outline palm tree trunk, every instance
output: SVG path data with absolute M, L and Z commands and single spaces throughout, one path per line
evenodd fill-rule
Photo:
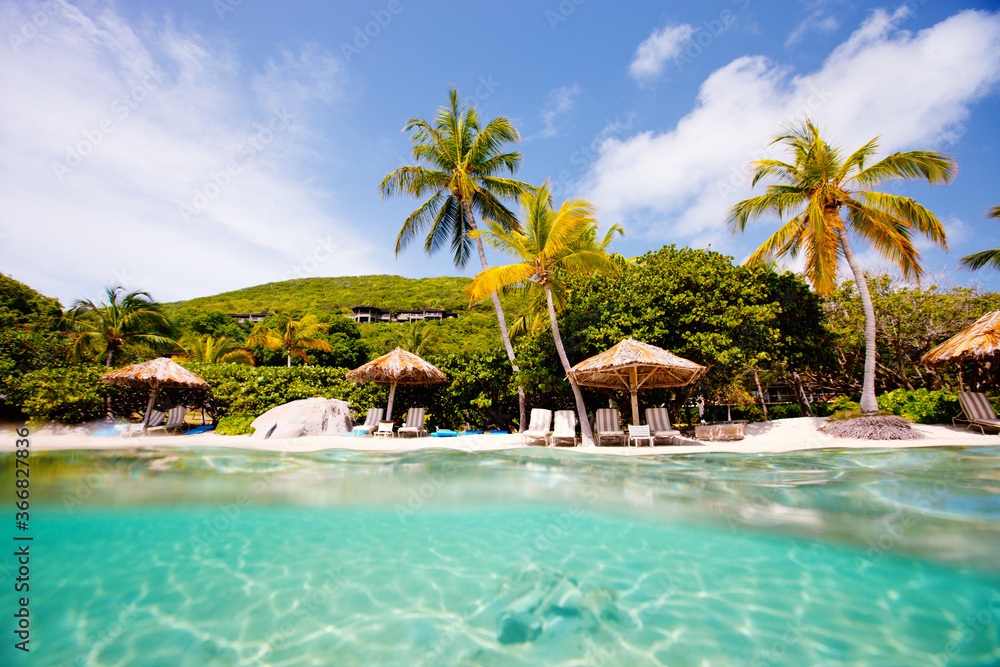
M 872 300 L 863 271 L 857 262 L 848 241 L 846 230 L 841 227 L 838 231 L 842 248 L 846 259 L 853 273 L 861 301 L 865 318 L 865 337 L 866 349 L 862 390 L 860 405 L 861 411 L 868 414 L 875 414 L 878 410 L 874 386 L 876 362 L 876 320 Z
M 291 360 L 292 356 L 290 352 L 288 352 L 287 355 L 287 367 L 290 368 L 291 364 Z
M 491 291 L 491 298 L 498 320 L 502 340 L 509 360 L 516 376 L 520 372 L 516 361 L 516 357 L 509 336 L 505 316 L 497 294 Z M 525 392 L 519 380 L 518 382 L 519 410 L 519 431 L 523 432 L 527 427 L 526 399 Z M 481 239 L 476 238 L 475 242 L 482 267 L 485 271 L 489 267 Z M 475 221 L 469 202 L 462 202 L 472 230 L 478 230 Z
M 556 313 L 552 297 L 550 286 L 546 283 L 544 286 L 547 300 L 548 308 L 554 341 L 560 360 L 567 375 L 571 369 L 561 338 L 557 321 Z M 593 435 L 580 388 L 573 379 L 569 378 L 576 402 L 579 419 L 581 426 L 582 446 L 593 446 L 594 442 Z
M 753 369 L 754 378 L 758 392 L 758 396 L 763 413 L 764 420 L 769 422 L 769 416 L 763 390 L 759 378 L 759 369 L 755 366 Z

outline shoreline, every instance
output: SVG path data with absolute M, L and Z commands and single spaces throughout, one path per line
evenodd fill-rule
M 129 438 L 96 436 L 76 433 L 57 434 L 44 433 L 29 435 L 32 451 L 103 450 L 129 450 L 153 448 L 228 448 L 287 453 L 344 450 L 396 453 L 427 449 L 446 449 L 469 452 L 507 450 L 544 445 L 522 445 L 520 434 L 474 435 L 446 437 L 402 438 L 383 438 L 343 436 L 309 436 L 300 438 L 271 440 L 255 439 L 247 435 L 228 436 L 211 433 L 192 435 L 159 435 Z M 916 440 L 869 440 L 838 438 L 816 430 L 827 419 L 800 417 L 790 419 L 746 424 L 746 436 L 743 440 L 707 442 L 678 438 L 679 444 L 631 447 L 610 446 L 596 447 L 560 447 L 556 449 L 591 454 L 621 456 L 639 456 L 702 453 L 725 453 L 760 454 L 822 449 L 873 449 L 948 446 L 1000 446 L 1000 435 L 983 435 L 977 430 L 968 430 L 953 426 L 913 424 L 912 428 L 924 437 Z M 0 452 L 14 452 L 16 435 L 11 429 L 0 432 Z

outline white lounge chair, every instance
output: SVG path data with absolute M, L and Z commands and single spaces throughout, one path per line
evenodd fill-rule
M 1000 431 L 1000 421 L 985 395 L 977 392 L 958 392 L 959 401 L 962 408 L 962 413 L 953 419 L 953 426 L 959 421 L 968 423 L 967 429 L 973 426 L 979 427 L 984 436 L 986 427 Z
M 570 440 L 573 447 L 577 445 L 576 426 L 577 421 L 575 411 L 571 410 L 562 410 L 554 412 L 554 429 L 549 440 L 550 445 L 555 446 L 561 441 Z
M 151 427 L 147 427 L 147 434 L 153 431 L 161 431 L 168 432 L 172 430 L 176 431 L 184 426 L 184 420 L 189 408 L 185 406 L 177 406 L 168 411 L 167 416 L 167 423 Z
M 121 437 L 131 437 L 134 435 L 142 435 L 145 418 L 144 421 L 136 424 L 129 424 L 127 429 L 121 432 Z M 149 410 L 148 423 L 147 427 L 156 425 L 163 421 L 166 413 L 156 410 Z
M 596 435 L 597 445 L 600 446 L 605 439 L 613 439 L 618 440 L 623 446 L 626 442 L 626 433 L 620 429 L 620 416 L 617 409 L 603 408 L 605 409 L 598 409 L 595 417 Z
M 425 415 L 425 408 L 410 408 L 407 413 L 406 423 L 397 430 L 397 436 L 402 437 L 412 435 L 416 437 L 420 437 L 428 434 L 424 427 Z
M 393 422 L 389 421 L 379 421 L 377 430 L 373 434 L 374 437 L 394 437 Z
M 370 435 L 378 428 L 383 412 L 383 408 L 370 408 L 367 412 L 366 418 L 363 424 L 353 427 L 353 432 L 357 435 Z
M 649 425 L 628 425 L 629 438 L 628 441 L 630 446 L 634 443 L 637 448 L 640 440 L 647 440 L 651 448 L 654 443 L 654 438 L 651 434 Z
M 531 411 L 531 415 L 528 429 L 521 433 L 522 444 L 530 444 L 530 442 L 542 439 L 548 446 L 548 441 L 552 419 L 552 410 L 534 408 Z
M 646 408 L 646 419 L 649 426 L 651 434 L 654 439 L 669 439 L 677 437 L 681 435 L 680 431 L 672 428 L 667 408 Z

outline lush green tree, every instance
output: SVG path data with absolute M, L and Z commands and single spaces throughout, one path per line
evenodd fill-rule
M 783 364 L 787 368 L 800 370 L 810 362 L 811 338 L 823 330 L 815 296 L 792 274 L 776 274 L 766 267 L 733 265 L 731 259 L 715 252 L 669 246 L 627 262 L 620 262 L 618 273 L 567 277 L 567 307 L 558 318 L 568 357 L 581 360 L 605 350 L 628 337 L 649 343 L 711 368 L 701 385 L 712 396 L 732 379 L 754 365 L 770 368 Z M 573 398 L 561 392 L 564 376 L 552 337 L 542 335 L 521 338 L 518 351 L 524 367 L 525 385 L 536 389 L 553 403 L 565 404 Z M 643 400 L 655 404 L 671 401 L 676 410 L 692 388 L 680 390 L 652 390 L 643 393 Z M 594 408 L 614 397 L 627 404 L 627 395 L 609 390 L 586 390 L 585 397 Z
M 868 414 L 878 410 L 875 394 L 876 348 L 876 320 L 867 284 L 848 239 L 848 229 L 872 246 L 885 258 L 900 268 L 906 278 L 919 278 L 922 274 L 918 252 L 912 241 L 913 233 L 918 232 L 946 250 L 945 228 L 932 213 L 912 199 L 871 189 L 891 180 L 922 178 L 933 184 L 951 182 L 956 168 L 954 160 L 938 152 L 916 151 L 896 153 L 869 165 L 878 148 L 877 137 L 845 158 L 837 147 L 826 142 L 812 123 L 807 121 L 774 140 L 786 144 L 794 153 L 794 163 L 766 160 L 755 161 L 753 185 L 765 177 L 776 177 L 782 182 L 768 186 L 766 194 L 739 202 L 731 210 L 728 221 L 734 232 L 743 231 L 750 220 L 772 213 L 783 219 L 788 212 L 799 211 L 750 257 L 750 263 L 768 263 L 782 256 L 795 257 L 800 251 L 806 255 L 805 274 L 820 295 L 830 295 L 837 283 L 838 261 L 843 256 L 851 269 L 865 313 L 866 354 L 861 409 Z M 846 210 L 846 224 L 842 214 Z
M 315 315 L 309 314 L 296 321 L 286 315 L 275 316 L 276 321 L 271 327 L 262 322 L 254 328 L 247 342 L 250 347 L 260 346 L 273 351 L 281 351 L 286 357 L 286 366 L 291 367 L 291 359 L 296 356 L 308 364 L 309 360 L 305 350 L 310 349 L 328 352 L 332 351 L 331 345 L 319 335 L 328 331 L 328 325 L 319 322 Z
M 109 368 L 126 345 L 143 344 L 157 350 L 175 346 L 176 342 L 167 336 L 169 325 L 159 304 L 145 291 L 126 292 L 123 287 L 115 286 L 106 289 L 107 300 L 98 305 L 88 300 L 77 300 L 71 312 L 73 327 L 75 331 L 74 354 L 79 358 L 89 353 L 97 355 Z
M 506 145 L 519 141 L 519 133 L 506 117 L 494 118 L 482 127 L 475 107 L 461 104 L 457 91 L 453 88 L 449 92 L 449 105 L 438 110 L 434 123 L 418 117 L 410 119 L 404 129 L 411 132 L 412 156 L 428 166 L 407 166 L 396 169 L 381 181 L 379 189 L 383 197 L 405 194 L 420 199 L 430 195 L 404 222 L 396 242 L 396 255 L 429 226 L 423 248 L 430 253 L 450 244 L 456 266 L 465 267 L 474 247 L 484 270 L 489 268 L 482 242 L 471 235 L 477 228 L 475 215 L 493 220 L 507 231 L 518 229 L 516 216 L 503 203 L 503 199 L 516 199 L 534 190 L 529 184 L 502 175 L 515 173 L 521 162 L 520 152 L 504 152 Z M 515 374 L 518 370 L 515 353 L 508 335 L 505 315 L 498 296 L 495 292 L 491 297 L 498 321 L 502 341 Z M 525 421 L 524 392 L 519 390 L 522 429 Z
M 971 324 L 983 314 L 1000 308 L 1000 294 L 981 292 L 974 288 L 958 287 L 946 289 L 935 284 L 920 285 L 885 274 L 867 277 L 876 319 L 878 347 L 878 388 L 882 391 L 923 388 L 935 390 L 945 387 L 957 387 L 957 371 L 960 365 L 948 365 L 937 368 L 924 367 L 920 360 L 926 352 Z M 865 349 L 863 332 L 864 314 L 855 283 L 847 281 L 824 300 L 825 318 L 832 335 L 830 346 L 836 357 L 836 370 L 824 381 L 835 391 L 855 394 L 860 391 Z M 965 368 L 967 373 L 974 373 L 974 363 Z
M 253 355 L 246 349 L 238 345 L 236 341 L 224 336 L 217 338 L 210 335 L 203 338 L 194 336 L 189 336 L 182 339 L 181 344 L 185 352 L 184 358 L 193 361 L 205 363 L 231 363 L 245 365 L 254 365 Z
M 0 274 L 0 329 L 11 327 L 21 327 L 39 331 L 48 331 L 61 329 L 63 320 L 61 307 L 58 300 L 46 297 L 22 283 L 4 274 Z
M 960 268 L 966 268 L 974 270 L 987 266 L 996 269 L 1000 269 L 1000 249 L 992 249 L 974 253 L 960 259 Z M 1000 205 L 996 205 L 987 211 L 987 216 L 994 219 L 1000 219 Z
M 184 307 L 167 313 L 176 333 L 179 338 L 193 335 L 199 337 L 211 336 L 215 338 L 226 337 L 236 340 L 244 340 L 250 332 L 252 326 L 248 323 L 241 323 L 224 312 L 205 308 L 198 308 Z
M 617 225 L 613 226 L 602 243 L 596 243 L 597 223 L 592 205 L 584 200 L 566 200 L 558 210 L 553 210 L 547 182 L 536 192 L 523 195 L 524 223 L 522 228 L 510 230 L 497 221 L 489 220 L 489 231 L 472 233 L 474 237 L 482 236 L 493 248 L 519 260 L 514 264 L 486 269 L 475 277 L 468 290 L 470 301 L 479 301 L 508 287 L 536 283 L 545 294 L 550 324 L 556 349 L 564 371 L 569 374 L 571 367 L 560 333 L 552 287 L 554 282 L 562 284 L 561 276 L 567 273 L 578 274 L 605 273 L 615 271 L 615 265 L 604 250 L 614 235 L 624 233 Z M 593 438 L 582 393 L 574 380 L 569 378 L 581 424 L 582 442 L 585 446 L 593 445 Z

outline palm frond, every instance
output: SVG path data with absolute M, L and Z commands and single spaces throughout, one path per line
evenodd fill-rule
M 923 179 L 932 184 L 949 183 L 953 180 L 957 167 L 954 159 L 940 152 L 920 151 L 894 153 L 871 166 L 858 172 L 852 179 L 863 187 L 872 187 L 893 179 Z
M 977 270 L 987 266 L 994 269 L 1000 269 L 1000 249 L 990 249 L 971 254 L 961 258 L 959 264 L 960 268 L 973 270 Z

